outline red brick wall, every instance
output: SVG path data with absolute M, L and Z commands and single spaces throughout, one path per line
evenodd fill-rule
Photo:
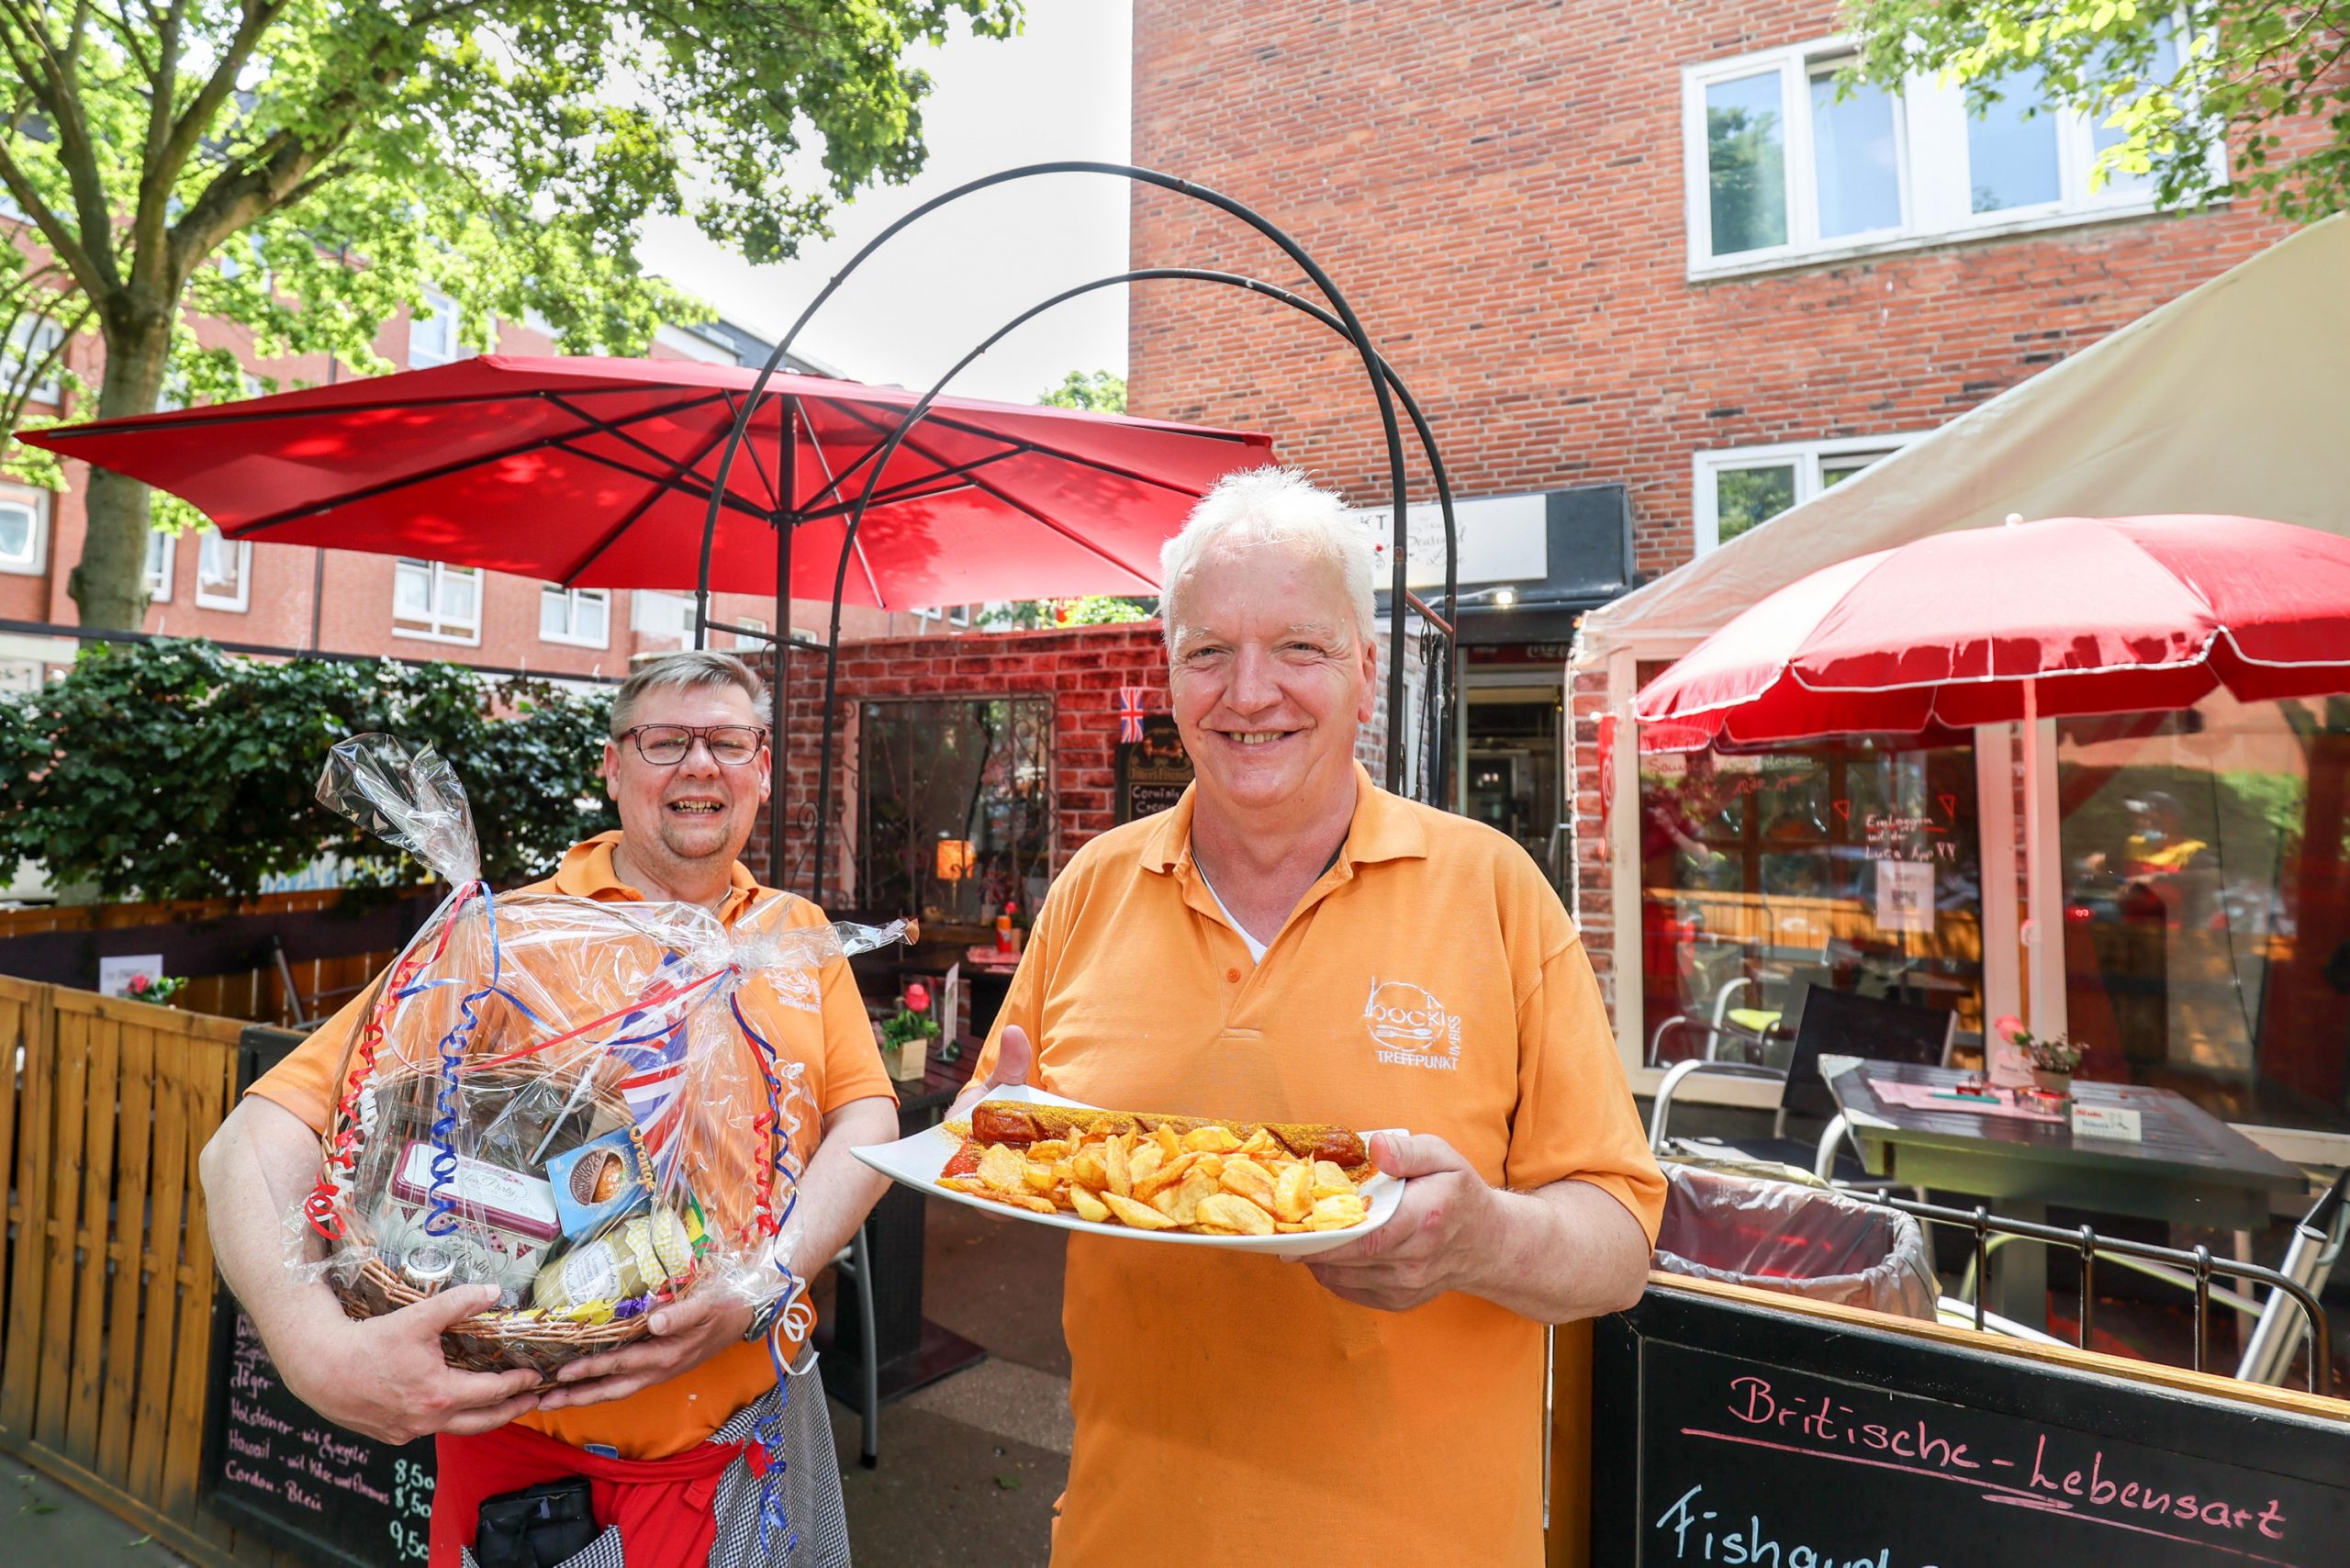
M 826 902 L 845 908 L 855 907 L 853 835 L 857 830 L 857 726 L 861 701 L 874 698 L 967 698 L 986 695 L 1049 696 L 1054 702 L 1051 778 L 1056 819 L 1051 868 L 1056 875 L 1082 844 L 1113 824 L 1117 688 L 1147 687 L 1146 711 L 1167 711 L 1167 667 L 1160 622 L 1155 622 L 968 638 L 940 635 L 869 641 L 843 650 L 834 731 L 836 747 Z M 790 664 L 787 727 L 789 740 L 779 762 L 793 824 L 786 832 L 790 886 L 803 893 L 810 890 L 811 843 L 819 775 L 822 666 L 821 657 L 795 655 Z M 744 852 L 744 862 L 766 874 L 767 835 L 764 822 Z
M 1931 428 L 2239 261 L 2285 231 L 2249 202 L 2188 218 L 2141 218 L 1692 285 L 1686 277 L 1680 73 L 1684 66 L 1830 35 L 1835 7 L 1824 0 L 1762 0 L 1699 6 L 1400 0 L 1385 5 L 1267 6 L 1233 0 L 1142 0 L 1134 22 L 1133 158 L 1248 201 L 1298 239 L 1333 276 L 1430 415 L 1460 495 L 1472 497 L 1611 480 L 1630 486 L 1639 569 L 1655 574 L 1689 557 L 1694 451 Z M 1134 412 L 1268 430 L 1283 455 L 1364 500 L 1384 491 L 1385 464 L 1375 409 L 1349 348 L 1303 316 L 1234 290 L 1162 283 L 1137 287 L 1131 304 L 1129 394 Z M 1265 240 L 1205 206 L 1143 188 L 1133 201 L 1134 263 L 1224 267 L 1300 287 L 1295 268 Z

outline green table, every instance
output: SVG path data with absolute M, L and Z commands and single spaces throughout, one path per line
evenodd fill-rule
M 1978 1196 L 2000 1217 L 2045 1225 L 2048 1208 L 2058 1206 L 2248 1233 L 2266 1227 L 2277 1196 L 2297 1197 L 2308 1192 L 2305 1174 L 2175 1092 L 2151 1087 L 2076 1081 L 2073 1092 L 2081 1105 L 2133 1110 L 2141 1116 L 2143 1142 L 2076 1136 L 2068 1125 L 1886 1104 L 1870 1088 L 1871 1079 L 1949 1088 L 1969 1075 L 1958 1070 L 1827 1056 L 1819 1068 L 1871 1174 L 1914 1185 Z M 1993 1281 L 1977 1282 L 1992 1310 L 2029 1327 L 2043 1327 L 2046 1320 L 2045 1249 L 2028 1241 L 2003 1247 Z

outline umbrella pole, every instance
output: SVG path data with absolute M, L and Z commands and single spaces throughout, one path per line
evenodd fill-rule
M 785 833 L 789 776 L 785 729 L 791 626 L 789 616 L 792 538 L 796 526 L 795 501 L 799 411 L 795 401 L 782 421 L 778 461 L 779 497 L 783 504 L 773 519 L 777 535 L 777 581 L 774 633 L 774 676 L 770 690 L 771 778 L 768 808 L 769 844 L 767 871 L 768 886 L 783 889 L 785 871 Z M 811 897 L 821 896 L 821 888 L 811 890 Z
M 2023 689 L 2024 799 L 2026 920 L 2021 932 L 2030 994 L 2029 1026 L 2035 1036 L 2063 1035 L 2067 1024 L 2063 992 L 2065 955 L 2061 881 L 2054 884 L 2056 846 L 2047 842 L 2048 832 L 2055 826 L 2050 802 L 2042 797 L 2053 782 L 2048 776 L 2035 680 L 2026 680 Z

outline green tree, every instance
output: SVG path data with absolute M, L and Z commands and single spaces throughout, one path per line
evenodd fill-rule
M 1103 369 L 1089 373 L 1071 371 L 1060 385 L 1040 395 L 1038 403 L 1085 411 L 1123 414 L 1126 411 L 1126 385 L 1124 377 Z
M 2083 112 L 2114 139 L 2100 153 L 2092 177 L 2150 176 L 2162 205 L 2192 205 L 2220 193 L 2214 152 L 2228 147 L 2233 185 L 2259 194 L 2283 217 L 2307 222 L 2350 206 L 2350 0 L 2277 5 L 2268 0 L 2204 0 L 2187 8 L 2191 26 L 2182 39 L 2175 30 L 2176 6 L 2153 0 L 1845 0 L 1843 20 L 1861 48 L 1850 75 L 1897 87 L 1907 74 L 1938 75 L 1964 83 L 1971 108 L 1997 99 L 2000 78 L 2042 73 L 2050 101 Z
M 803 237 L 822 232 L 829 209 L 870 182 L 902 180 L 922 166 L 923 73 L 901 62 L 911 43 L 940 40 L 958 15 L 979 33 L 1002 37 L 1017 25 L 1019 0 L 684 0 L 666 6 L 611 6 L 593 0 L 392 0 L 352 6 L 323 0 L 0 0 L 9 104 L 0 142 L 0 182 L 94 311 L 106 350 L 95 411 L 102 418 L 151 412 L 164 389 L 184 308 L 247 323 L 262 355 L 327 352 L 368 371 L 380 367 L 370 345 L 381 323 L 435 286 L 462 304 L 464 341 L 487 346 L 495 317 L 543 316 L 572 352 L 633 352 L 689 301 L 641 273 L 634 241 L 648 214 L 682 214 L 756 262 L 789 257 Z M 89 538 L 70 586 L 85 625 L 130 629 L 144 615 L 145 487 L 99 471 L 89 487 Z M 232 355 L 183 355 L 188 401 L 242 395 Z M 797 155 L 809 139 L 821 175 L 796 190 Z
M 481 841 L 482 874 L 500 888 L 544 876 L 573 841 L 617 824 L 598 778 L 610 698 L 521 679 L 492 685 L 459 666 L 298 659 L 279 664 L 230 656 L 200 639 L 89 644 L 68 673 L 35 692 L 0 698 L 0 861 L 38 860 L 56 882 L 93 885 L 102 897 L 198 898 L 254 894 L 268 875 L 295 872 L 326 853 L 342 858 L 364 882 L 413 884 L 426 874 L 413 861 L 317 804 L 313 794 L 329 746 L 348 735 L 379 730 L 441 753 L 465 786 Z

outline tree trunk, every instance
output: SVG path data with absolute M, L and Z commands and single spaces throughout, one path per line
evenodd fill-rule
M 150 487 L 128 476 L 92 467 L 86 492 L 87 532 L 79 565 L 70 574 L 68 586 L 84 627 L 116 630 L 140 630 L 149 600 L 145 574 L 150 521 Z M 112 418 L 154 412 L 168 364 L 172 321 L 168 314 L 125 319 L 106 314 L 106 360 L 97 408 L 98 418 Z

